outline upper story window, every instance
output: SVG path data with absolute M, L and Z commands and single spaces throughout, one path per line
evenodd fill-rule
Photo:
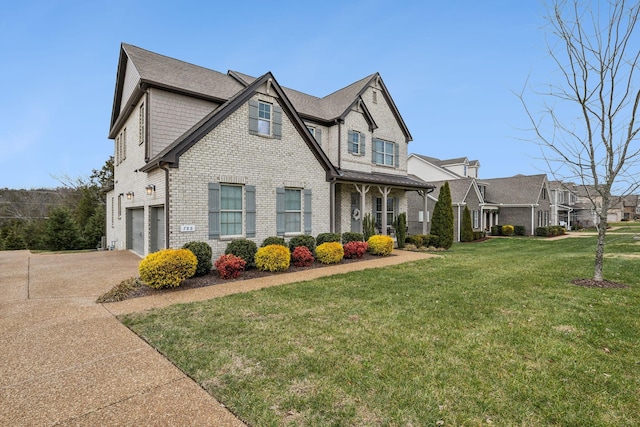
M 481 195 L 483 200 L 484 200 L 486 191 L 486 187 L 484 186 L 479 186 L 480 193 Z
M 372 160 L 373 164 L 388 166 L 392 166 L 399 167 L 399 147 L 396 143 L 388 141 L 378 139 L 374 139 L 373 147 Z
M 466 178 L 467 174 L 467 165 L 464 165 L 463 168 L 463 176 L 465 176 Z
M 258 121 L 258 133 L 265 135 L 271 135 L 271 111 L 272 105 L 264 102 L 259 102 Z
M 318 144 L 322 144 L 322 129 L 311 126 L 307 126 L 307 128 Z
M 282 110 L 279 106 L 263 101 L 249 100 L 249 130 L 250 134 L 257 135 L 268 136 L 280 139 L 282 135 Z
M 541 194 L 541 198 L 542 200 L 546 200 L 547 198 L 547 193 L 546 188 L 543 188 Z
M 348 152 L 355 155 L 364 156 L 365 152 L 365 135 L 357 131 L 348 131 Z
M 115 164 L 117 165 L 121 163 L 126 159 L 126 128 L 124 128 L 116 138 L 115 146 Z

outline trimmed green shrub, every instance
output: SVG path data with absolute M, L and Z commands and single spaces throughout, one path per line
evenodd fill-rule
M 465 206 L 463 211 L 462 222 L 461 234 L 460 238 L 462 242 L 471 242 L 473 239 L 473 230 L 472 223 L 471 214 L 467 206 Z
M 400 250 L 404 247 L 407 229 L 406 222 L 406 213 L 403 212 L 398 215 L 394 221 L 393 225 L 396 231 L 396 235 L 397 245 Z
M 525 236 L 526 232 L 526 230 L 525 226 L 517 225 L 515 226 L 514 227 L 514 235 L 519 236 Z
M 453 245 L 454 237 L 453 209 L 448 181 L 445 181 L 439 193 L 438 200 L 434 208 L 432 219 L 431 233 L 438 236 L 438 241 L 435 246 L 448 249 Z
M 364 215 L 363 220 L 363 238 L 366 242 L 371 236 L 375 235 L 375 223 L 370 213 L 368 213 Z
M 197 266 L 195 276 L 202 276 L 207 274 L 211 271 L 212 265 L 212 248 L 208 243 L 200 241 L 193 241 L 187 243 L 183 245 L 183 249 L 188 249 L 196 256 L 197 260 Z
M 227 246 L 225 250 L 226 255 L 232 254 L 237 256 L 241 258 L 245 261 L 247 267 L 255 267 L 255 255 L 257 251 L 257 245 L 253 241 L 246 239 L 238 239 L 230 242 Z
M 486 235 L 484 231 L 474 231 L 473 234 L 473 238 L 475 240 L 473 241 L 482 239 L 487 236 Z
M 550 235 L 549 227 L 537 227 L 535 230 L 535 235 L 541 237 L 549 237 Z
M 377 255 L 386 256 L 391 254 L 393 250 L 393 240 L 390 236 L 384 235 L 376 235 L 369 238 L 368 243 L 370 253 Z
M 423 235 L 409 235 L 405 237 L 405 242 L 406 244 L 410 244 L 418 248 L 424 245 Z
M 320 245 L 316 248 L 316 259 L 320 262 L 324 264 L 334 264 L 338 263 L 343 259 L 344 255 L 344 250 L 342 245 L 338 242 L 327 242 Z
M 503 225 L 501 229 L 501 235 L 506 236 L 512 236 L 514 233 L 514 226 L 512 225 Z
M 494 236 L 501 236 L 502 228 L 502 226 L 498 225 L 495 225 L 491 226 L 491 235 Z
M 341 240 L 341 235 L 338 233 L 320 233 L 316 238 L 316 246 L 320 246 L 321 244 L 329 242 L 338 242 L 338 244 Z
M 344 253 L 344 257 L 349 259 L 360 258 L 366 253 L 368 249 L 368 245 L 366 242 L 358 241 L 352 241 L 347 243 L 343 247 Z
M 216 269 L 220 278 L 224 279 L 237 278 L 244 269 L 246 265 L 245 260 L 239 257 L 232 254 L 226 255 L 221 255 L 215 263 Z
M 303 235 L 297 236 L 292 238 L 289 242 L 289 248 L 292 253 L 295 249 L 295 248 L 299 246 L 303 246 L 307 247 L 312 254 L 315 252 L 316 244 L 315 238 L 310 235 Z
M 357 241 L 364 242 L 364 235 L 363 233 L 353 232 L 346 232 L 342 234 L 342 243 L 345 244 L 353 241 Z
M 194 275 L 196 271 L 197 263 L 197 258 L 190 250 L 184 249 L 166 249 L 147 255 L 141 262 L 139 266 L 139 273 L 142 281 L 152 288 L 158 289 L 172 287 L 178 287 L 182 281 Z
M 276 272 L 281 271 L 285 271 L 290 267 L 291 254 L 288 248 L 281 245 L 275 244 L 259 248 L 255 255 L 255 263 L 258 270 Z
M 312 265 L 315 260 L 312 254 L 306 246 L 297 246 L 291 254 L 291 260 L 296 267 L 307 267 Z
M 438 244 L 439 240 L 439 236 L 432 234 L 429 234 L 425 235 L 420 235 L 422 238 L 422 242 L 423 242 L 422 246 L 431 247 L 436 247 Z
M 270 245 L 275 244 L 283 246 L 287 246 L 287 245 L 284 238 L 276 236 L 272 236 L 268 237 L 262 242 L 261 247 L 264 247 Z

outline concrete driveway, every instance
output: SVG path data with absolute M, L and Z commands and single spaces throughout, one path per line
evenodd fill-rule
M 97 297 L 124 279 L 136 276 L 139 257 L 127 251 L 99 252 L 72 254 L 33 254 L 28 251 L 0 252 L 0 425 L 5 426 L 98 426 L 119 425 L 152 426 L 177 425 L 204 426 L 244 426 L 231 413 L 152 348 L 125 327 L 103 306 L 94 302 Z

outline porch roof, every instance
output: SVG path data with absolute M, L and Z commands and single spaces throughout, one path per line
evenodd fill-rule
M 410 190 L 425 190 L 429 192 L 433 191 L 436 187 L 432 184 L 428 183 L 413 175 L 404 175 L 388 174 L 376 172 L 367 172 L 339 169 L 338 174 L 334 176 L 337 182 L 344 183 L 382 185 Z

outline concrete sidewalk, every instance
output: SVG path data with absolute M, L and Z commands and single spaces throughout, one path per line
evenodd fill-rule
M 121 324 L 114 316 L 119 314 L 142 311 L 175 303 L 201 300 L 329 275 L 420 260 L 434 255 L 395 250 L 394 256 L 363 262 L 339 265 L 306 271 L 177 292 L 102 305 L 94 303 L 96 298 L 124 279 L 138 275 L 137 268 L 140 258 L 127 251 L 78 253 L 74 254 L 33 254 L 28 251 L 0 252 L 0 347 L 3 356 L 0 365 L 0 426 L 116 426 L 124 425 L 147 426 L 244 426 L 242 422 L 151 347 Z

